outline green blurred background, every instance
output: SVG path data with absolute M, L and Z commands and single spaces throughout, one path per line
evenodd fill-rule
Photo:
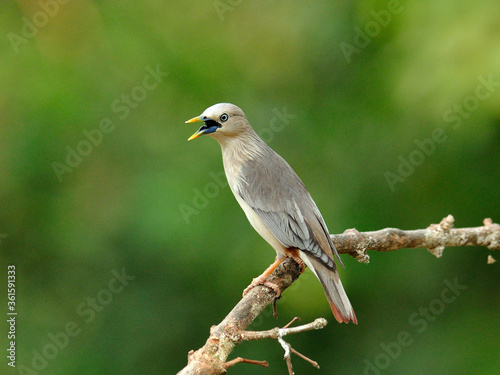
M 16 265 L 17 311 L 16 333 L 17 369 L 10 368 L 4 355 L 0 365 L 1 374 L 174 374 L 185 365 L 188 351 L 203 346 L 211 325 L 217 324 L 232 308 L 249 282 L 274 260 L 274 251 L 254 232 L 221 176 L 222 166 L 219 145 L 208 137 L 189 142 L 185 140 L 198 128 L 183 121 L 200 114 L 209 105 L 226 101 L 239 105 L 262 137 L 294 167 L 312 194 L 333 234 L 354 227 L 361 231 L 395 227 L 406 229 L 424 228 L 453 213 L 457 227 L 480 226 L 485 216 L 500 222 L 500 6 L 498 1 L 342 1 L 289 3 L 281 1 L 51 1 L 6 0 L 0 3 L 0 126 L 0 242 L 1 310 L 7 312 L 7 265 Z M 288 337 L 293 347 L 321 363 L 319 372 L 297 357 L 293 361 L 296 374 L 499 374 L 499 301 L 498 264 L 486 265 L 487 255 L 499 256 L 484 248 L 448 248 L 438 260 L 424 249 L 372 254 L 370 264 L 361 264 L 343 255 L 342 280 L 359 319 L 359 326 L 336 324 L 318 281 L 307 271 L 278 303 L 280 316 L 277 322 L 268 310 L 251 327 L 260 330 L 283 325 L 296 315 L 305 323 L 323 315 L 331 322 L 324 330 Z M 229 371 L 235 374 L 286 374 L 282 348 L 274 341 L 241 344 L 231 355 L 270 361 L 270 370 L 242 364 Z M 451 303 L 443 303 L 442 292 L 453 282 L 466 286 Z M 8 347 L 6 314 L 1 336 L 3 353 Z M 405 347 L 392 344 L 403 334 Z M 124 272 L 131 280 L 115 279 Z

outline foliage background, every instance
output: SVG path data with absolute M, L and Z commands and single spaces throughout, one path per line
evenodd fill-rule
M 500 90 L 497 83 L 488 99 L 477 100 L 477 110 L 463 110 L 459 127 L 445 115 L 468 99 L 470 109 L 481 77 L 500 82 L 500 6 L 497 1 L 342 1 L 289 3 L 280 1 L 81 1 L 55 5 L 50 1 L 7 0 L 0 3 L 0 127 L 0 207 L 2 310 L 6 311 L 6 273 L 9 263 L 17 268 L 17 370 L 9 368 L 4 355 L 0 373 L 27 373 L 36 351 L 41 352 L 50 344 L 49 333 L 63 332 L 66 322 L 76 322 L 82 331 L 52 358 L 40 374 L 174 374 L 185 365 L 188 350 L 202 347 L 211 325 L 218 323 L 238 300 L 244 287 L 274 259 L 273 250 L 252 230 L 228 188 L 216 184 L 212 174 L 222 170 L 219 146 L 208 137 L 186 143 L 196 128 L 183 123 L 216 102 L 229 101 L 241 106 L 258 132 L 266 131 L 267 140 L 295 169 L 311 191 L 333 234 L 354 227 L 361 231 L 395 227 L 407 229 L 423 228 L 451 213 L 459 227 L 478 226 L 486 216 L 500 221 Z M 423 374 L 491 374 L 500 372 L 498 333 L 498 265 L 486 265 L 487 248 L 452 248 L 439 260 L 422 249 L 372 255 L 368 266 L 344 257 L 343 282 L 359 318 L 359 326 L 335 324 L 319 284 L 308 270 L 278 303 L 280 318 L 276 322 L 268 313 L 252 326 L 258 330 L 284 324 L 297 315 L 307 322 L 324 315 L 330 322 L 326 329 L 289 338 L 294 347 L 321 363 L 319 372 L 297 358 L 294 362 L 296 373 L 341 374 Z M 282 350 L 274 341 L 239 345 L 233 355 L 270 361 L 270 370 L 240 364 L 229 372 L 237 374 L 285 373 Z M 114 128 L 75 168 L 58 179 L 52 163 L 64 163 L 70 147 L 74 149 L 105 118 L 112 119 Z M 120 270 L 136 277 L 86 324 L 76 308 L 108 287 L 112 270 Z M 398 167 L 437 127 L 447 136 L 411 173 L 390 189 L 384 173 L 397 173 Z M 141 84 L 149 66 L 169 73 L 122 121 L 111 105 Z M 421 334 L 408 319 L 440 298 L 446 282 L 456 279 L 468 288 L 431 319 Z M 392 7 L 400 10 L 362 47 L 347 60 L 340 45 L 354 43 L 357 32 L 376 20 L 372 13 Z M 23 20 L 43 11 L 42 4 L 51 4 L 54 13 L 36 35 L 14 47 L 11 33 L 22 36 Z M 386 364 L 381 344 L 394 342 L 402 331 L 409 332 L 412 342 Z M 197 191 L 210 195 L 196 215 L 183 216 L 180 207 L 194 207 Z M 284 109 L 295 117 L 269 133 L 275 113 Z M 7 348 L 7 322 L 1 323 L 1 348 Z M 387 369 L 366 370 L 367 362 L 378 363 Z

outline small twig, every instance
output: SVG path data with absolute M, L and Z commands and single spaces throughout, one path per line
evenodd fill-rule
M 312 330 L 322 329 L 328 324 L 325 318 L 319 318 L 310 323 L 294 327 L 290 327 L 290 325 L 297 321 L 301 321 L 299 317 L 295 317 L 287 324 L 282 328 L 275 328 L 265 331 L 245 331 L 240 333 L 239 339 L 246 341 L 269 339 L 273 339 L 277 340 L 285 351 L 284 358 L 286 361 L 288 369 L 290 374 L 293 374 L 291 359 L 291 353 L 295 354 L 317 368 L 320 368 L 317 362 L 309 358 L 292 348 L 292 346 L 283 339 L 284 336 Z
M 293 371 L 292 362 L 291 364 L 291 359 L 292 358 L 288 357 L 286 359 L 287 368 L 288 368 L 289 375 L 294 375 L 295 373 Z
M 294 317 L 290 322 L 283 327 L 282 328 L 282 329 L 286 329 L 287 328 L 291 325 L 296 321 L 300 322 L 301 320 L 301 318 L 299 317 Z
M 230 367 L 231 367 L 239 363 L 244 363 L 262 366 L 262 367 L 267 368 L 269 365 L 267 361 L 262 361 L 246 359 L 241 357 L 238 357 L 230 361 L 224 363 L 223 366 L 226 370 Z
M 298 356 L 304 360 L 308 362 L 313 366 L 319 369 L 320 368 L 319 364 L 315 361 L 309 358 L 296 350 L 288 343 L 280 337 L 278 341 L 285 351 L 284 358 L 287 364 L 288 372 L 289 370 L 289 375 L 293 375 L 294 374 L 291 359 L 291 353 L 292 353 Z
M 310 364 L 318 369 L 320 369 L 319 363 L 307 357 L 291 347 L 291 352 L 295 354 L 304 360 L 310 363 Z
M 286 342 L 281 338 L 279 338 L 278 341 L 285 351 L 284 358 L 286 362 L 289 374 L 290 375 L 294 375 L 293 368 L 291 361 L 291 354 L 290 356 L 291 349 L 291 345 Z

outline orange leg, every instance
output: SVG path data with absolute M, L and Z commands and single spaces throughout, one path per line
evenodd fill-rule
M 275 284 L 268 281 L 267 278 L 287 257 L 283 257 L 279 259 L 278 258 L 258 277 L 253 279 L 252 283 L 244 290 L 243 295 L 244 296 L 253 288 L 259 285 L 264 285 L 270 288 L 275 291 L 278 298 L 280 294 L 280 288 Z

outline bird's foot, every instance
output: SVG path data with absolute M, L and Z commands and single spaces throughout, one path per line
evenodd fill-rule
M 301 274 L 305 272 L 306 266 L 304 262 L 301 258 L 297 256 L 296 258 L 295 256 L 291 258 L 298 264 L 300 268 L 300 272 Z
M 281 258 L 277 258 L 261 275 L 254 279 L 250 285 L 244 290 L 243 295 L 244 296 L 252 289 L 256 286 L 261 285 L 267 286 L 271 289 L 276 292 L 276 297 L 279 297 L 281 293 L 280 289 L 277 284 L 271 282 L 267 279 L 270 274 L 287 258 L 283 257 Z
M 291 249 L 287 249 L 286 252 L 287 257 L 292 258 L 300 267 L 300 272 L 302 273 L 305 271 L 306 267 L 305 263 L 304 262 L 301 258 L 298 250 L 294 248 L 289 248 Z
M 280 289 L 278 285 L 267 280 L 267 275 L 262 274 L 258 277 L 253 279 L 251 283 L 243 292 L 243 296 L 245 296 L 250 290 L 259 285 L 263 285 L 269 288 L 275 292 L 276 293 L 276 297 L 279 297 L 281 293 Z

